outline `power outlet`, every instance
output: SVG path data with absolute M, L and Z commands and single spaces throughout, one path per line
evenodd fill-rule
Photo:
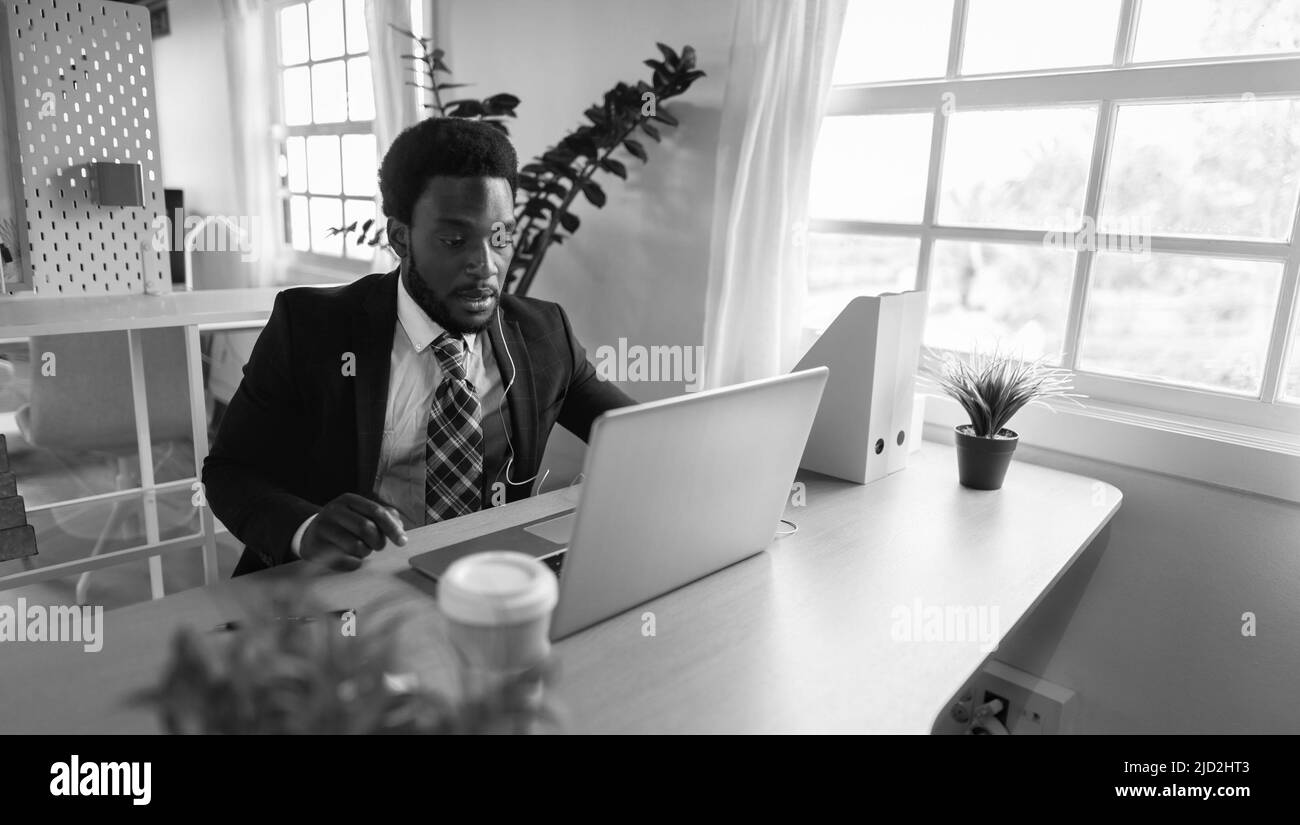
M 980 704 L 983 705 L 995 700 L 1000 701 L 1002 705 L 1001 710 L 992 717 L 996 719 L 1004 726 L 1008 726 L 1008 719 L 1010 708 L 1010 702 L 1006 697 L 988 690 L 984 690 Z
M 986 700 L 994 697 L 1002 699 L 1005 707 L 998 717 L 1010 733 L 1022 735 L 1069 733 L 1072 729 L 1075 692 L 994 660 L 988 660 L 975 680 L 975 695 Z

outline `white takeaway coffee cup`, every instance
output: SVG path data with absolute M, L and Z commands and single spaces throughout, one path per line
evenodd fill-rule
M 545 663 L 550 653 L 549 631 L 552 612 L 558 600 L 558 580 L 543 563 L 528 555 L 512 551 L 490 551 L 470 555 L 453 562 L 438 582 L 438 604 L 446 622 L 449 638 L 465 666 L 474 671 L 507 677 L 534 669 Z

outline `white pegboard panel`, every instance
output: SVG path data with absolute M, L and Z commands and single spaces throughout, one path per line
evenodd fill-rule
M 152 73 L 153 60 L 148 9 L 116 2 L 80 0 L 0 0 L 4 9 L 6 117 L 14 119 L 8 133 L 21 175 L 21 212 L 25 213 L 27 285 L 40 295 L 120 294 L 170 290 L 170 267 L 166 249 L 155 249 L 151 241 L 158 233 L 156 219 L 165 214 Z M 98 206 L 92 197 L 92 161 L 140 164 L 143 207 Z

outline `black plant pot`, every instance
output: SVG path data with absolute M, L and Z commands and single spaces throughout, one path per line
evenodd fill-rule
M 969 488 L 980 490 L 996 490 L 1001 488 L 1014 451 L 1018 443 L 1018 434 L 1004 427 L 999 432 L 1000 438 L 981 437 L 972 434 L 973 429 L 970 424 L 955 427 L 957 457 L 960 483 Z

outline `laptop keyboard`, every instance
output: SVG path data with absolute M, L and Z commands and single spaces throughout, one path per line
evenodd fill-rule
M 563 552 L 542 558 L 541 561 L 558 577 L 561 573 L 563 565 L 564 559 L 567 553 Z

